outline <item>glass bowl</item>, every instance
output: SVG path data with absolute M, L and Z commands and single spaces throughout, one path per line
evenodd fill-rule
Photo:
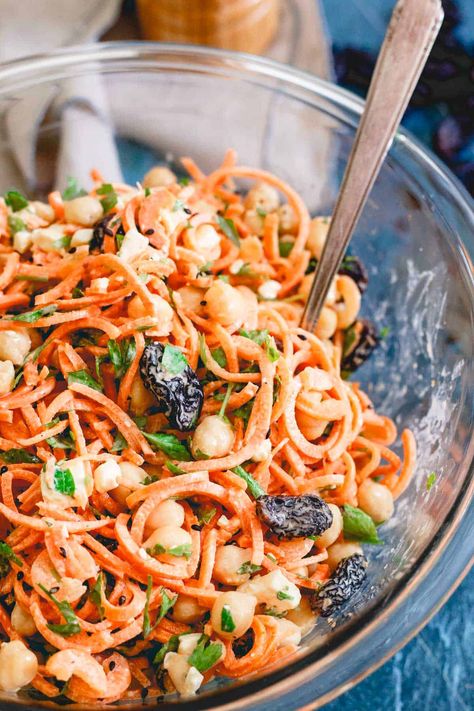
M 468 251 L 472 253 L 474 228 L 471 199 L 453 176 L 406 133 L 400 130 L 372 192 L 350 249 L 364 260 L 371 277 L 363 302 L 363 313 L 376 321 L 386 334 L 382 346 L 356 374 L 380 411 L 394 418 L 399 427 L 410 426 L 417 436 L 419 455 L 416 476 L 399 501 L 395 518 L 382 528 L 385 545 L 369 550 L 370 566 L 366 585 L 333 630 L 321 620 L 293 659 L 281 667 L 237 682 L 214 681 L 193 700 L 164 699 L 163 707 L 245 709 L 319 707 L 360 680 L 389 657 L 425 624 L 468 570 L 473 551 L 474 523 L 472 462 L 473 452 L 473 280 Z M 363 104 L 351 94 L 309 75 L 264 59 L 204 48 L 146 43 L 118 43 L 69 50 L 13 63 L 0 69 L 0 190 L 14 186 L 40 198 L 57 183 L 63 188 L 68 168 L 84 183 L 91 167 L 99 168 L 107 178 L 116 180 L 120 162 L 127 182 L 138 180 L 153 163 L 166 161 L 174 166 L 180 155 L 191 155 L 205 172 L 218 166 L 227 147 L 237 149 L 240 162 L 272 171 L 298 190 L 313 214 L 330 214 Z M 1 708 L 41 703 L 4 695 Z M 425 483 L 431 471 L 437 475 L 430 490 Z

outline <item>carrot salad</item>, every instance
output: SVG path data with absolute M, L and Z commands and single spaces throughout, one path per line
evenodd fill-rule
M 393 515 L 394 501 L 405 489 L 416 464 L 413 433 L 402 431 L 403 458 L 390 449 L 398 435 L 393 421 L 375 412 L 370 400 L 350 374 L 363 363 L 381 338 L 374 325 L 357 317 L 368 276 L 359 258 L 347 254 L 331 288 L 314 334 L 299 328 L 303 307 L 328 228 L 329 217 L 311 217 L 299 195 L 286 183 L 265 171 L 237 165 L 235 153 L 229 149 L 220 168 L 206 175 L 187 157 L 181 179 L 165 167 L 154 167 L 137 186 L 107 182 L 94 170 L 90 193 L 70 179 L 64 192 L 51 192 L 47 203 L 28 200 L 19 190 L 9 190 L 0 201 L 0 574 L 0 689 L 51 699 L 59 697 L 86 704 L 161 697 L 171 692 L 189 697 L 216 676 L 237 679 L 290 658 L 319 617 L 334 619 L 365 581 L 369 545 L 379 543 L 378 525 Z

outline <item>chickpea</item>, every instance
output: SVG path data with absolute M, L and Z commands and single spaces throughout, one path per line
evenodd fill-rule
M 17 691 L 31 682 L 36 675 L 38 670 L 38 662 L 34 653 L 26 647 L 22 641 L 15 640 L 10 642 L 2 644 L 0 648 L 0 688 L 5 691 Z
M 174 312 L 170 304 L 160 296 L 156 294 L 151 294 L 151 298 L 155 305 L 155 311 L 156 315 L 160 320 L 160 327 L 169 323 L 171 328 L 171 324 Z M 146 317 L 150 315 L 148 310 L 138 295 L 135 295 L 128 304 L 128 317 L 136 319 Z
M 31 347 L 31 340 L 27 329 L 21 329 L 17 330 L 8 330 L 0 331 L 0 360 L 10 360 L 14 365 L 18 365 L 22 364 L 29 352 Z
M 316 616 L 311 608 L 308 598 L 302 597 L 298 606 L 287 613 L 286 619 L 297 625 L 300 629 L 303 637 L 313 629 L 316 621 Z
M 222 637 L 230 639 L 240 637 L 248 630 L 252 623 L 255 612 L 257 600 L 253 595 L 235 591 L 223 592 L 214 603 L 211 612 L 211 624 L 215 632 Z M 223 624 L 229 628 L 233 626 L 232 632 L 221 629 Z
M 245 316 L 242 325 L 246 330 L 253 330 L 258 328 L 258 300 L 256 295 L 252 290 L 245 286 L 238 286 L 237 289 L 241 294 L 245 303 Z
M 229 284 L 221 280 L 216 280 L 214 284 L 207 290 L 204 298 L 207 302 L 206 308 L 210 317 L 224 326 L 228 326 L 236 322 L 241 322 L 245 316 L 245 302 L 240 292 Z
M 100 494 L 111 490 L 117 488 L 121 477 L 121 469 L 118 463 L 114 460 L 110 459 L 98 465 L 94 472 L 94 480 L 95 488 Z
M 195 598 L 180 593 L 176 602 L 172 610 L 172 616 L 174 620 L 187 624 L 192 624 L 199 621 L 206 612 L 206 608 L 199 605 Z
M 266 213 L 276 211 L 279 205 L 279 198 L 277 190 L 269 184 L 262 182 L 258 182 L 253 188 L 249 190 L 245 199 L 244 204 L 247 209 L 254 209 L 259 208 Z
M 130 410 L 135 415 L 142 415 L 155 403 L 155 399 L 151 392 L 146 388 L 140 376 L 138 374 L 133 380 L 130 391 Z
M 258 210 L 252 208 L 245 211 L 243 218 L 244 222 L 251 231 L 253 235 L 259 236 L 263 236 L 264 226 L 264 216 L 257 211 Z
M 4 361 L 0 361 L 0 396 L 8 394 L 12 389 L 15 376 L 15 371 L 14 366 L 11 360 L 6 360 Z
M 144 188 L 166 187 L 175 183 L 177 179 L 175 174 L 168 168 L 164 166 L 156 166 L 146 173 L 143 179 L 142 184 Z
M 321 257 L 330 224 L 330 218 L 326 217 L 316 217 L 311 221 L 310 226 L 309 234 L 306 247 L 310 250 L 313 257 L 319 260 Z
M 302 634 L 300 627 L 289 619 L 281 618 L 274 618 L 277 628 L 277 646 L 280 647 L 287 645 L 293 645 L 298 646 L 301 640 Z
M 92 227 L 103 215 L 103 209 L 102 205 L 98 199 L 90 196 L 83 196 L 64 202 L 64 213 L 66 222 L 77 224 L 87 227 Z
M 126 506 L 126 499 L 133 491 L 141 487 L 143 481 L 147 475 L 144 469 L 128 461 L 119 462 L 119 465 L 121 472 L 118 486 L 109 492 L 113 499 L 123 506 Z
M 291 572 L 299 577 L 303 578 L 307 578 L 309 574 L 308 567 L 303 565 L 295 569 L 292 569 Z
M 215 457 L 222 457 L 228 454 L 231 450 L 235 440 L 235 434 L 232 426 L 218 415 L 212 415 L 206 417 L 200 422 L 195 431 L 192 439 L 191 448 L 193 455 L 198 459 L 200 452 L 206 455 L 210 458 Z
M 363 482 L 358 491 L 358 501 L 359 507 L 373 519 L 375 523 L 381 523 L 391 518 L 394 512 L 394 503 L 391 491 L 384 485 L 369 478 Z
M 356 554 L 362 554 L 362 548 L 358 543 L 352 542 L 343 542 L 339 543 L 335 543 L 328 548 L 328 557 L 327 562 L 330 568 L 332 572 L 342 560 Z
M 314 273 L 311 273 L 304 276 L 299 286 L 298 293 L 306 300 L 309 296 L 310 291 L 311 287 L 314 277 Z M 336 279 L 333 279 L 329 288 L 325 303 L 326 305 L 330 305 L 335 303 L 337 298 Z
M 324 339 L 328 339 L 332 337 L 336 330 L 338 322 L 338 318 L 336 313 L 333 309 L 323 305 L 316 327 L 315 334 L 318 338 Z
M 298 226 L 298 222 L 296 217 L 295 212 L 291 206 L 287 203 L 282 205 L 278 208 L 279 224 L 279 230 L 281 234 L 285 233 L 290 234 L 294 234 Z
M 204 291 L 196 287 L 187 285 L 176 290 L 181 297 L 184 308 L 192 311 L 199 315 L 204 314 L 204 305 L 200 302 L 204 301 Z
M 335 542 L 341 533 L 343 525 L 343 521 L 341 512 L 338 506 L 334 504 L 328 504 L 333 517 L 332 525 L 316 538 L 316 544 L 318 548 L 327 548 Z
M 160 503 L 149 515 L 146 522 L 145 535 L 150 536 L 158 528 L 169 525 L 181 528 L 185 519 L 185 515 L 183 507 L 171 498 Z
M 196 252 L 203 257 L 205 262 L 218 260 L 221 255 L 221 237 L 213 226 L 209 224 L 202 224 L 197 227 L 185 230 L 183 240 L 186 247 Z
M 32 208 L 37 216 L 49 223 L 54 222 L 55 218 L 55 212 L 53 208 L 49 204 L 38 201 L 30 202 L 30 209 Z
M 144 543 L 143 546 L 145 549 L 152 548 L 157 545 L 161 546 L 167 550 L 175 548 L 179 546 L 192 546 L 192 539 L 189 533 L 185 530 L 175 525 L 165 525 L 156 529 Z M 178 556 L 171 556 L 169 560 L 174 561 L 178 560 Z M 167 555 L 166 553 L 158 555 Z
M 84 228 L 76 230 L 71 239 L 70 246 L 72 248 L 76 248 L 81 247 L 90 243 L 92 239 L 94 230 L 90 228 Z
M 245 562 L 250 562 L 252 551 L 248 549 L 244 549 L 234 545 L 229 545 L 225 546 L 217 546 L 214 570 L 214 577 L 220 582 L 226 585 L 232 585 L 237 586 L 249 579 L 250 575 L 247 573 L 238 573 L 238 571 Z
M 245 262 L 259 262 L 263 257 L 263 246 L 261 241 L 258 237 L 254 236 L 250 236 L 241 240 L 240 249 L 240 255 L 241 259 Z
M 33 618 L 30 613 L 17 603 L 16 602 L 11 615 L 11 622 L 14 629 L 22 636 L 30 636 L 36 633 L 37 629 Z

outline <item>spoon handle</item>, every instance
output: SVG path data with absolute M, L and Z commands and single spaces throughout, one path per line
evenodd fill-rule
M 369 193 L 378 174 L 439 30 L 444 15 L 440 0 L 397 0 L 376 64 L 367 97 L 365 108 L 360 121 L 335 207 L 324 249 L 316 271 L 302 320 L 302 326 L 309 331 L 313 331 L 330 285 L 337 270 Z

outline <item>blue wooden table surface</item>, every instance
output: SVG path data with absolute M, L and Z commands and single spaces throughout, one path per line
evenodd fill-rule
M 351 690 L 324 707 L 324 711 L 469 711 L 474 710 L 474 569 L 468 575 L 446 604 L 431 621 L 414 639 L 378 670 Z

